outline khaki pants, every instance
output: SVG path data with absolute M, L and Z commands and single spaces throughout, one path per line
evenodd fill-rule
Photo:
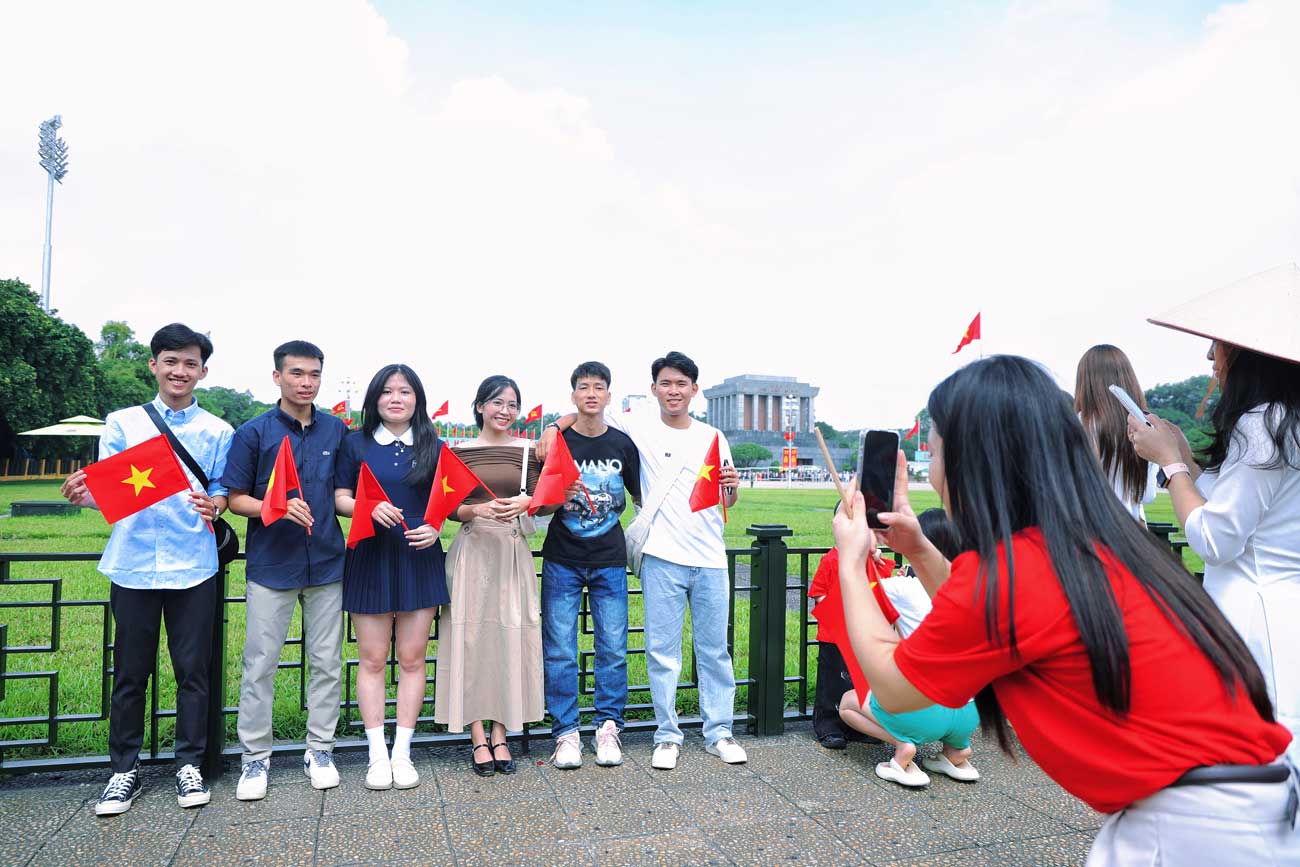
M 247 610 L 243 668 L 238 719 L 238 735 L 243 751 L 242 763 L 269 758 L 273 741 L 272 717 L 276 671 L 296 604 L 301 600 L 304 642 L 303 652 L 310 672 L 307 689 L 307 745 L 309 749 L 333 750 L 340 707 L 342 624 L 341 610 L 342 582 L 300 589 L 274 590 L 249 580 L 246 586 Z
M 1172 867 L 1239 867 L 1300 864 L 1300 831 L 1295 826 L 1290 798 L 1295 796 L 1297 781 L 1294 768 L 1290 779 L 1284 783 L 1192 785 L 1166 788 L 1108 817 L 1095 840 L 1086 867 L 1127 867 L 1133 865 Z

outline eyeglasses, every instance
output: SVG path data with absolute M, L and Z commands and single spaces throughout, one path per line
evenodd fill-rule
M 500 399 L 494 399 L 485 403 L 484 406 L 496 412 L 504 410 L 517 413 L 520 408 L 518 404 L 513 402 L 507 402 Z

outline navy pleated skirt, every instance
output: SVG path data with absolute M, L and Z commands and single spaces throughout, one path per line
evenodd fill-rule
M 447 604 L 450 600 L 445 573 L 444 553 L 440 541 L 421 551 L 411 549 L 400 527 L 385 530 L 376 526 L 377 536 L 362 541 L 347 552 L 343 581 L 343 609 L 351 613 L 372 614 L 418 610 Z

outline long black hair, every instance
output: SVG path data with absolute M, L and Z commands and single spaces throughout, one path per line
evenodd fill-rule
M 1274 448 L 1273 458 L 1257 468 L 1263 469 L 1300 468 L 1300 364 L 1227 344 L 1223 344 L 1229 355 L 1228 369 L 1221 384 L 1222 394 L 1212 416 L 1215 437 L 1207 451 L 1208 462 L 1205 469 L 1216 470 L 1225 462 L 1233 437 L 1244 437 L 1237 427 L 1242 415 L 1264 404 L 1263 423 Z M 1244 439 L 1238 446 L 1245 448 Z
M 1017 653 L 1014 609 L 1016 573 L 1011 534 L 1033 527 L 1041 530 L 1056 579 L 1064 592 L 1090 664 L 1094 689 L 1101 705 L 1123 716 L 1130 707 L 1131 675 L 1128 634 L 1097 546 L 1104 545 L 1128 570 L 1166 616 L 1206 655 L 1230 694 L 1242 686 L 1261 717 L 1273 721 L 1273 712 L 1259 668 L 1240 637 L 1210 598 L 1166 547 L 1139 525 L 1115 497 L 1068 397 L 1038 364 L 1016 356 L 994 356 L 967 365 L 940 383 L 929 396 L 928 411 L 940 437 L 950 509 L 965 550 L 977 552 L 980 567 L 975 591 L 984 595 L 985 627 L 990 638 Z M 975 697 L 984 729 L 993 729 L 1004 751 L 1010 752 L 1005 716 L 990 685 Z M 1008 625 L 1001 627 L 998 610 L 1005 581 Z M 999 574 L 999 547 L 1005 552 L 1006 575 Z
M 398 374 L 404 377 L 414 392 L 416 399 L 414 414 L 411 420 L 415 455 L 412 467 L 404 481 L 410 486 L 419 486 L 427 483 L 433 478 L 440 446 L 439 437 L 429 415 L 425 390 L 419 377 L 411 368 L 403 364 L 389 364 L 379 370 L 370 381 L 364 397 L 362 431 L 365 436 L 372 437 L 381 423 L 378 405 L 384 386 L 393 375 Z

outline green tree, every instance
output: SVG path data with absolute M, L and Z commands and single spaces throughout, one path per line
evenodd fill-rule
M 1205 417 L 1199 421 L 1194 417 L 1211 379 L 1209 375 L 1199 375 L 1174 383 L 1160 384 L 1146 391 L 1145 395 L 1150 411 L 1170 421 L 1182 430 L 1194 452 L 1203 452 L 1211 443 L 1213 427 L 1208 420 L 1217 404 L 1218 394 L 1213 395 L 1206 403 Z
M 14 455 L 20 443 L 16 435 L 21 431 L 54 423 L 63 418 L 80 414 L 95 415 L 99 408 L 98 401 L 102 380 L 91 342 L 81 330 L 40 309 L 37 296 L 25 283 L 16 280 L 0 280 L 0 456 Z M 45 438 L 32 438 L 38 441 L 21 442 L 22 449 L 36 456 L 49 456 L 69 453 L 69 443 L 61 440 L 40 441 Z
M 244 423 L 270 409 L 270 405 L 255 400 L 250 391 L 238 391 L 224 387 L 217 386 L 208 388 L 197 388 L 194 395 L 202 408 L 221 418 L 233 427 L 238 427 Z
M 774 456 L 772 452 L 758 444 L 745 442 L 732 446 L 732 456 L 737 467 L 773 466 Z
M 134 333 L 127 323 L 120 321 L 109 321 L 102 326 L 100 339 L 95 345 L 103 381 L 100 397 L 100 411 L 104 414 L 124 407 L 146 403 L 157 394 L 157 383 L 147 364 L 151 356 L 149 348 L 136 340 Z

